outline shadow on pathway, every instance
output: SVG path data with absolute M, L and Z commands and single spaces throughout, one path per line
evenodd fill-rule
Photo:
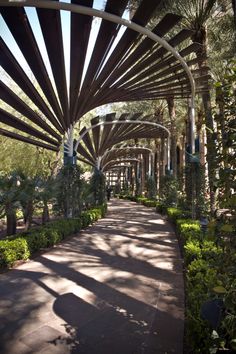
M 113 200 L 109 205 L 109 211 L 106 217 L 84 231 L 38 257 L 6 273 L 1 275 L 0 302 L 0 353 L 5 354 L 65 354 L 69 353 L 88 354 L 156 354 L 183 353 L 184 301 L 182 263 L 175 235 L 163 218 L 152 210 L 139 205 L 121 200 Z

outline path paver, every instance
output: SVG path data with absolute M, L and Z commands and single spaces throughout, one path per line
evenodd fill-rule
M 113 199 L 109 205 L 109 211 L 106 217 L 82 232 L 34 259 L 6 273 L 0 275 L 0 353 L 7 354 L 65 354 L 69 353 L 88 354 L 156 354 L 183 353 L 184 303 L 184 289 L 182 267 L 178 243 L 172 229 L 160 215 L 156 214 L 154 210 L 131 202 Z

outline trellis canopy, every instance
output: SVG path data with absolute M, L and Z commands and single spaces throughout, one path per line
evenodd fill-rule
M 99 164 L 99 168 L 103 169 L 104 166 L 110 161 L 123 156 L 129 156 L 130 159 L 134 155 L 146 153 L 148 149 L 139 147 L 136 151 L 135 147 L 111 148 L 118 144 L 133 139 L 169 138 L 169 132 L 167 128 L 152 121 L 150 116 L 142 116 L 142 113 L 136 113 L 132 115 L 125 113 L 120 115 L 119 119 L 116 119 L 115 112 L 107 115 L 104 117 L 97 117 L 91 120 L 91 123 L 90 127 L 84 127 L 80 132 L 80 137 L 74 145 L 76 150 L 79 154 L 78 159 L 95 167 Z
M 113 102 L 158 99 L 172 97 L 189 97 L 191 93 L 191 84 L 187 73 L 177 56 L 150 38 L 130 28 L 122 28 L 121 24 L 104 19 L 95 25 L 95 17 L 76 12 L 76 6 L 81 5 L 87 8 L 93 8 L 94 4 L 93 0 L 71 0 L 72 7 L 67 25 L 70 29 L 67 40 L 70 42 L 69 65 L 65 62 L 65 47 L 63 30 L 65 26 L 60 8 L 69 9 L 69 5 L 58 1 L 29 1 L 1 1 L 0 11 L 3 19 L 28 64 L 30 71 L 26 72 L 13 49 L 9 47 L 3 35 L 0 40 L 0 65 L 25 96 L 17 94 L 9 82 L 0 79 L 0 98 L 12 109 L 0 108 L 0 134 L 53 150 L 58 150 L 65 134 L 85 113 L 99 106 Z M 197 92 L 202 92 L 205 88 L 209 77 L 206 67 L 196 71 L 197 58 L 196 53 L 199 49 L 199 43 L 188 44 L 193 32 L 185 29 L 177 31 L 175 28 L 182 17 L 170 13 L 158 20 L 150 22 L 153 16 L 161 7 L 161 0 L 143 0 L 132 15 L 132 22 L 143 27 L 149 26 L 151 33 L 166 40 L 171 47 L 179 51 L 180 56 L 185 60 L 195 79 Z M 104 11 L 121 18 L 124 14 L 129 0 L 106 0 Z M 47 55 L 42 53 L 42 44 L 39 40 L 31 23 L 30 12 L 28 6 L 35 6 L 35 13 Z M 94 31 L 94 27 L 97 27 L 97 37 Z M 94 46 L 90 43 L 94 39 Z M 48 65 L 45 56 L 49 59 Z

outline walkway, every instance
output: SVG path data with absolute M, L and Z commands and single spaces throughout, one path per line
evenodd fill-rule
M 156 214 L 154 210 L 131 202 L 113 199 L 109 205 L 109 211 L 106 217 L 76 236 L 70 238 L 64 243 L 11 271 L 0 275 L 1 282 L 0 291 L 0 354 L 59 354 L 75 353 L 82 354 L 147 354 L 182 353 L 184 306 L 184 299 L 182 267 L 177 241 L 173 232 L 160 215 Z

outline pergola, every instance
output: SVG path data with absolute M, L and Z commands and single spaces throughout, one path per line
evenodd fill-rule
M 207 88 L 209 76 L 206 68 L 196 69 L 196 65 L 201 58 L 195 56 L 200 47 L 198 43 L 188 44 L 193 32 L 185 29 L 178 31 L 176 27 L 182 17 L 169 13 L 157 22 L 150 22 L 153 16 L 160 8 L 161 0 L 143 0 L 129 21 L 123 17 L 129 0 L 107 0 L 104 11 L 93 9 L 93 0 L 71 0 L 71 3 L 64 3 L 60 1 L 44 0 L 39 1 L 31 0 L 8 1 L 2 0 L 0 8 L 1 14 L 30 68 L 31 74 L 24 71 L 19 60 L 9 48 L 2 36 L 0 40 L 0 65 L 25 95 L 20 97 L 4 80 L 0 80 L 0 98 L 12 108 L 12 111 L 0 107 L 0 134 L 57 152 L 65 142 L 65 153 L 72 157 L 75 149 L 78 153 L 80 158 L 93 165 L 100 163 L 103 156 L 114 144 L 129 139 L 148 137 L 168 137 L 167 129 L 157 125 L 144 123 L 145 119 L 138 114 L 132 116 L 122 115 L 117 121 L 114 115 L 107 115 L 102 121 L 96 118 L 91 122 L 91 127 L 81 131 L 77 144 L 73 144 L 73 127 L 87 112 L 99 106 L 113 102 L 177 98 L 190 98 L 191 102 L 192 152 L 194 152 L 194 94 L 202 92 Z M 63 44 L 63 27 L 61 10 L 70 11 L 70 60 L 69 77 L 65 76 L 67 70 Z M 46 64 L 31 24 L 27 7 L 35 8 L 43 39 L 49 60 L 52 74 Z M 95 17 L 99 17 L 101 21 L 90 57 L 88 53 L 91 48 L 91 39 L 94 35 L 92 23 Z
M 83 128 L 80 132 L 80 137 L 76 142 L 74 148 L 79 154 L 79 159 L 99 169 L 103 170 L 108 163 L 121 155 L 130 155 L 131 147 L 122 149 L 120 148 L 111 148 L 122 142 L 132 139 L 151 139 L 160 138 L 167 139 L 167 144 L 168 154 L 169 156 L 169 137 L 170 133 L 167 128 L 159 124 L 147 120 L 148 116 L 141 117 L 142 113 L 137 113 L 132 115 L 126 114 L 120 115 L 119 119 L 115 120 L 115 114 L 107 114 L 102 120 L 97 117 L 91 120 L 91 126 L 88 128 Z M 132 154 L 138 155 L 144 152 L 140 149 L 135 149 L 133 148 Z

